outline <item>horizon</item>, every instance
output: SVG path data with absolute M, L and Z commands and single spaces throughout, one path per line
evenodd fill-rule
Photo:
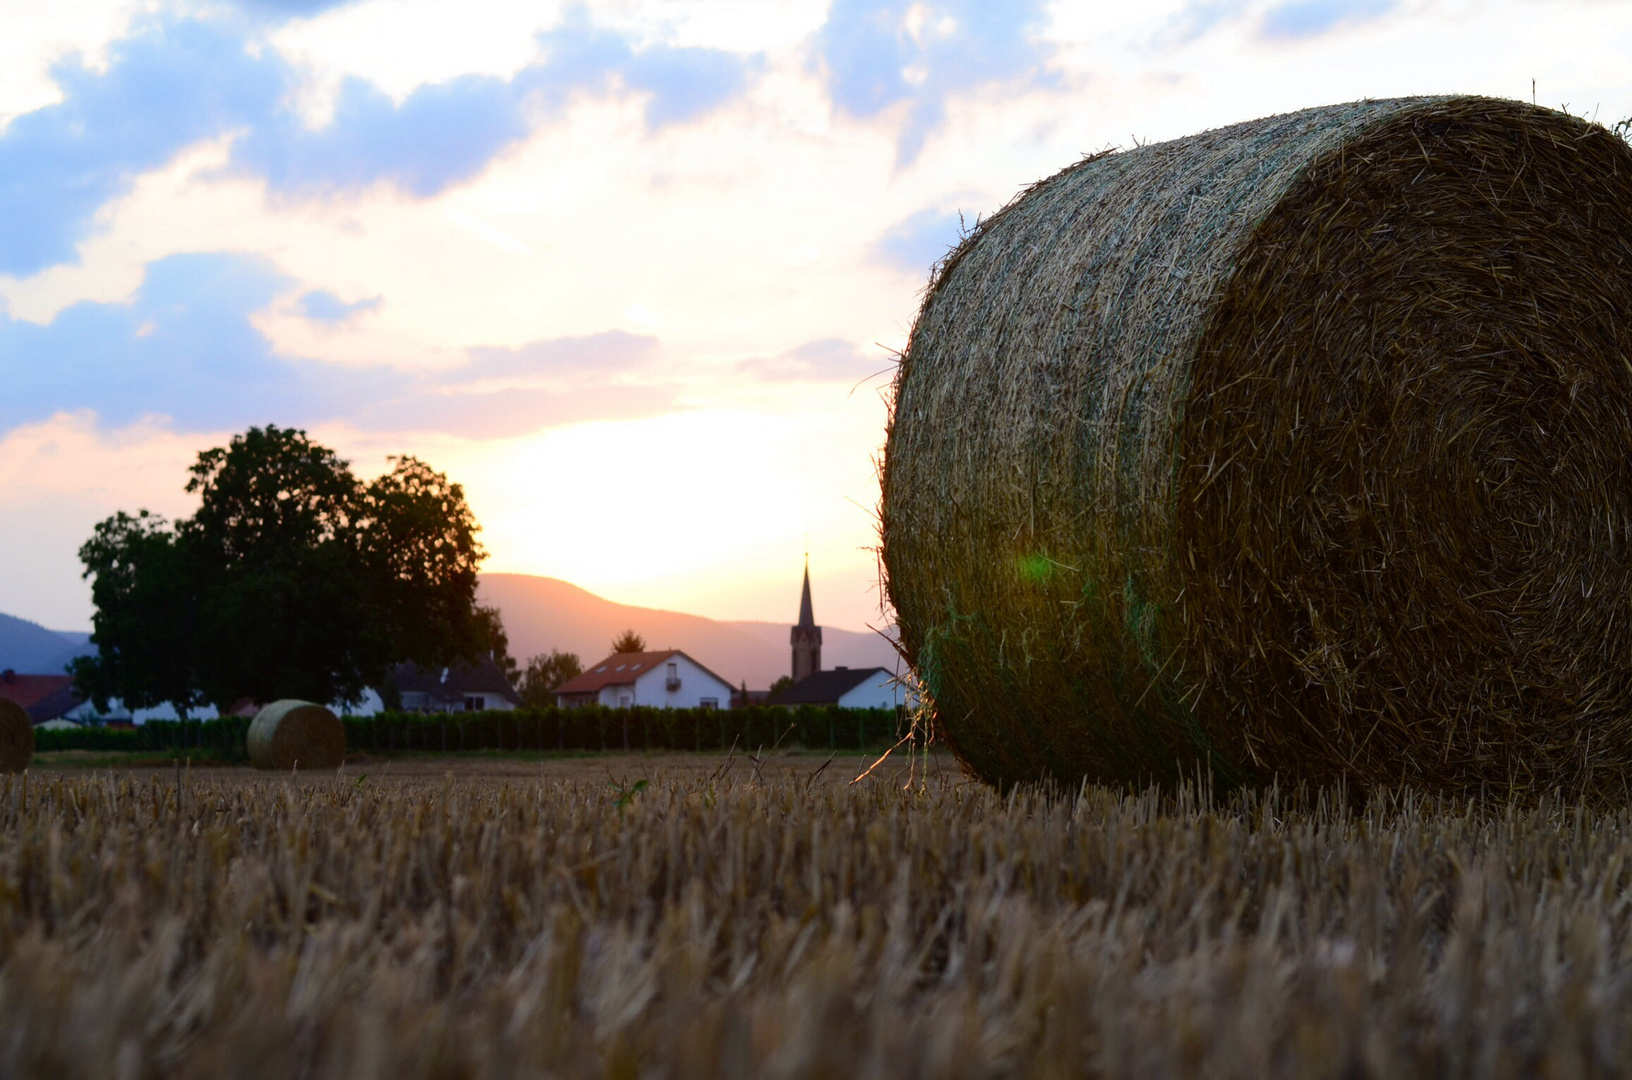
M 509 571 L 484 571 L 479 576 L 484 579 L 491 576 L 519 577 L 558 582 L 585 593 L 594 599 L 619 607 L 628 607 L 668 615 L 678 615 L 703 619 L 724 624 L 752 623 L 779 626 L 791 626 L 797 622 L 797 610 L 791 619 L 721 619 L 696 613 L 635 602 L 624 601 L 595 592 L 573 582 L 547 575 L 531 574 Z M 91 634 L 92 628 L 89 624 L 79 627 L 65 627 L 49 625 L 11 612 L 0 610 L 0 615 L 21 619 L 49 632 L 71 636 Z M 878 626 L 849 626 L 818 620 L 818 625 L 825 629 L 860 634 L 881 634 L 885 628 Z M 819 588 L 813 582 L 813 592 L 819 593 Z M 817 601 L 814 606 L 819 610 L 821 606 Z M 797 596 L 793 607 L 798 607 Z
M 1632 9 L 1595 0 L 1480 4 L 1467 0 L 1176 0 L 1139 7 L 1078 4 L 644 2 L 444 5 L 428 0 L 90 0 L 3 15 L 8 63 L 0 84 L 0 346 L 0 472 L 9 511 L 0 538 L 0 611 L 55 629 L 90 625 L 91 604 L 75 553 L 95 523 L 118 509 L 190 514 L 183 483 L 193 456 L 256 423 L 303 428 L 372 477 L 393 453 L 413 453 L 464 486 L 491 556 L 483 571 L 559 578 L 615 602 L 733 621 L 788 622 L 806 550 L 824 626 L 881 626 L 874 512 L 890 375 L 933 265 L 975 220 L 1087 152 L 1165 140 L 1255 117 L 1356 98 L 1458 92 L 1531 100 L 1611 123 L 1632 114 Z

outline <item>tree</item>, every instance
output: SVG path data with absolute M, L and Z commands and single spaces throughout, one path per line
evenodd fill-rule
M 781 693 L 795 685 L 795 682 L 791 675 L 783 675 L 773 682 L 770 687 L 767 697 L 767 701 L 774 701 Z
M 628 629 L 612 641 L 610 648 L 614 654 L 633 653 L 645 652 L 646 646 L 645 640 L 632 629 Z
M 101 523 L 80 553 L 96 604 L 93 640 L 99 651 L 75 664 L 76 682 L 101 706 L 113 695 L 136 707 L 170 700 L 180 710 L 207 701 L 222 709 L 242 698 L 263 702 L 289 696 L 322 702 L 359 699 L 365 687 L 382 683 L 391 665 L 406 661 L 432 666 L 474 661 L 494 647 L 493 626 L 475 605 L 476 570 L 485 554 L 474 536 L 479 529 L 458 485 L 412 457 L 392 458 L 392 471 L 365 486 L 355 478 L 346 462 L 299 431 L 268 426 L 234 437 L 230 445 L 201 452 L 186 488 L 201 499 L 196 514 L 171 526 L 150 514 L 119 514 Z
M 552 649 L 550 653 L 536 655 L 529 660 L 520 685 L 520 695 L 524 706 L 546 707 L 555 703 L 553 691 L 571 679 L 582 673 L 583 667 L 577 654 Z
M 146 708 L 169 702 L 183 718 L 202 701 L 188 663 L 196 619 L 182 539 L 164 519 L 143 510 L 134 516 L 121 512 L 100 523 L 79 553 L 86 566 L 97 570 L 92 586 L 98 641 L 104 641 L 98 656 L 79 656 L 71 664 L 77 687 L 105 709 L 110 698 L 118 698 L 129 708 Z

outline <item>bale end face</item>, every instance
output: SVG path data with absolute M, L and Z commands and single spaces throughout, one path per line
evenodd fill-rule
M 32 722 L 24 709 L 11 700 L 0 698 L 0 772 L 9 773 L 21 772 L 29 766 L 35 747 L 35 742 Z
M 345 755 L 345 738 L 343 726 L 333 712 L 322 705 L 287 698 L 267 705 L 255 716 L 247 735 L 247 749 L 252 764 L 257 770 L 336 769 L 343 763 Z
M 937 727 L 976 774 L 994 782 L 1177 779 L 1207 768 L 1224 781 L 1280 778 L 1373 787 L 1404 783 L 1453 794 L 1561 788 L 1622 800 L 1632 745 L 1632 267 L 1632 150 L 1603 127 L 1525 104 L 1476 97 L 1360 102 L 1271 118 L 1079 163 L 985 220 L 932 281 L 900 368 L 883 472 L 882 556 L 904 643 L 937 706 Z

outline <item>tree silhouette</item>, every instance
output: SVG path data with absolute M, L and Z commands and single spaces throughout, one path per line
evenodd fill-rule
M 536 655 L 529 660 L 519 688 L 523 705 L 535 707 L 546 707 L 555 703 L 554 692 L 558 687 L 582 673 L 582 664 L 578 654 L 552 649 L 550 653 Z
M 613 640 L 610 647 L 612 652 L 617 654 L 630 653 L 638 653 L 646 651 L 646 641 L 632 629 L 627 629 L 619 636 Z
M 496 612 L 484 613 L 475 603 L 477 569 L 485 553 L 475 538 L 479 528 L 458 485 L 411 456 L 395 458 L 390 472 L 365 485 L 333 451 L 309 440 L 303 431 L 268 426 L 234 437 L 230 445 L 200 452 L 186 490 L 201 500 L 194 516 L 171 523 L 148 513 L 118 513 L 99 524 L 80 552 L 96 606 L 93 640 L 99 652 L 74 662 L 76 685 L 102 709 L 113 696 L 134 708 L 170 701 L 181 714 L 208 702 L 223 710 L 242 698 L 262 703 L 290 696 L 320 702 L 359 700 L 366 687 L 381 685 L 391 666 L 405 660 L 429 667 L 476 661 L 483 653 L 506 650 Z

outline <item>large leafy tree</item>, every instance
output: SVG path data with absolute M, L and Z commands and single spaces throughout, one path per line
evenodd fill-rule
M 75 663 L 79 686 L 101 704 L 114 695 L 135 706 L 170 701 L 185 709 L 206 701 L 222 707 L 244 698 L 263 702 L 286 696 L 322 701 L 357 699 L 366 686 L 381 684 L 392 664 L 409 661 L 431 666 L 472 661 L 492 648 L 497 619 L 485 617 L 475 602 L 477 570 L 484 553 L 475 536 L 479 528 L 459 486 L 414 457 L 395 458 L 390 472 L 366 485 L 358 481 L 345 461 L 298 430 L 267 426 L 235 437 L 229 446 L 201 452 L 186 488 L 201 499 L 196 514 L 171 526 L 154 516 L 119 514 L 101 523 L 79 554 L 93 589 L 97 654 Z
M 553 649 L 547 654 L 537 654 L 529 660 L 519 688 L 523 704 L 532 707 L 545 707 L 555 703 L 554 690 L 583 672 L 582 661 L 577 654 Z

